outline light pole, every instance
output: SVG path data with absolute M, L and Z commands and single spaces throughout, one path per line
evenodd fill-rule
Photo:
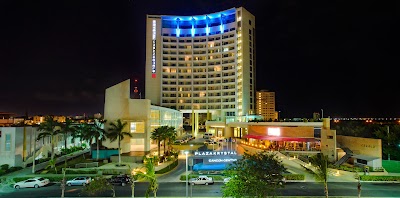
M 184 151 L 184 152 L 186 159 L 186 164 L 185 162 L 186 170 L 186 198 L 188 198 L 188 184 L 189 186 L 188 179 L 188 155 L 189 151 Z
M 37 141 L 36 137 L 37 139 L 36 134 L 36 130 L 34 130 L 34 144 L 33 159 L 32 170 L 32 174 L 36 173 L 35 172 L 35 160 L 36 156 L 35 158 L 36 154 L 36 141 Z
M 322 119 L 324 115 L 323 114 L 323 109 L 321 109 L 321 119 Z
M 390 147 L 389 138 L 390 138 L 389 133 L 389 126 L 387 126 L 387 131 L 388 143 L 388 147 Z M 390 152 L 389 154 L 390 148 L 388 148 L 388 161 L 390 161 Z

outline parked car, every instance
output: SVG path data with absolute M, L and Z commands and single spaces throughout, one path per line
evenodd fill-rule
M 14 184 L 14 188 L 18 189 L 23 188 L 37 188 L 45 186 L 49 184 L 50 183 L 49 179 L 41 177 L 35 177 L 33 178 L 32 178 L 18 182 Z
M 216 142 L 214 140 L 210 139 L 206 139 L 204 142 L 204 144 L 208 145 L 207 144 L 213 145 L 211 144 L 216 144 Z
M 223 183 L 226 184 L 230 181 L 231 177 L 226 177 L 225 179 L 224 177 Z
M 108 179 L 108 182 L 114 185 L 117 185 L 126 186 L 126 185 L 131 183 L 131 179 L 128 175 L 124 174 L 120 174 L 122 175 L 115 175 Z
M 189 184 L 194 185 L 206 185 L 213 184 L 214 182 L 213 178 L 208 176 L 199 176 L 195 178 L 191 178 L 189 181 Z
M 284 177 L 281 178 L 283 179 L 274 178 L 270 181 L 269 182 L 274 184 L 283 185 L 286 183 L 286 178 Z
M 207 133 L 207 132 L 203 134 L 203 138 L 205 139 L 209 139 L 214 136 L 213 135 L 212 133 Z
M 177 140 L 176 139 L 174 143 L 177 144 L 181 144 L 186 143 L 186 141 L 181 139 Z
M 79 185 L 84 186 L 90 183 L 92 179 L 90 178 L 92 177 L 84 176 L 79 176 L 81 177 L 77 177 L 71 180 L 68 180 L 66 183 L 66 185 L 71 186 L 75 185 Z
M 185 136 L 185 140 L 186 139 L 189 141 L 195 139 L 195 137 L 193 135 L 189 134 Z

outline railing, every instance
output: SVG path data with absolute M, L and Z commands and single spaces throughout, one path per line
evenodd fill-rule
M 75 168 L 87 168 L 98 167 L 98 162 L 92 162 L 90 163 L 79 163 L 75 165 Z

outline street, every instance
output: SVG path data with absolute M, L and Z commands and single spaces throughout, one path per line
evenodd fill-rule
M 286 183 L 285 188 L 277 190 L 277 196 L 322 196 L 324 195 L 322 183 L 309 182 L 291 182 Z M 60 184 L 55 184 L 53 183 L 48 186 L 36 189 L 32 188 L 26 189 L 9 189 L 11 192 L 4 193 L 0 193 L 0 197 L 8 198 L 23 198 L 56 197 L 60 197 L 61 193 Z M 376 183 L 366 182 L 362 184 L 362 197 L 400 197 L 400 183 Z M 159 184 L 159 189 L 157 192 L 157 197 L 186 197 L 186 187 L 184 182 L 167 182 Z M 206 186 L 202 185 L 188 186 L 189 190 L 189 196 L 198 197 L 222 197 L 221 188 L 224 184 L 221 182 L 214 183 L 216 184 Z M 357 183 L 351 182 L 330 182 L 328 186 L 330 196 L 357 196 Z M 84 197 L 87 196 L 81 193 L 82 186 L 66 187 L 65 197 Z M 115 186 L 116 197 L 131 197 L 131 190 L 130 186 Z M 148 185 L 146 182 L 137 182 L 135 188 L 135 197 L 143 197 Z M 111 191 L 101 194 L 95 197 L 112 197 Z

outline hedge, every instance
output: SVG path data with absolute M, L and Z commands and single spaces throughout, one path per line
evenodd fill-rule
M 283 174 L 283 176 L 284 176 L 286 180 L 303 180 L 305 179 L 305 175 L 299 174 Z
M 166 167 L 155 172 L 157 174 L 162 174 L 168 172 L 173 169 L 178 165 L 178 160 L 176 159 L 175 161 Z
M 400 176 L 382 176 L 366 175 L 360 175 L 360 180 L 365 181 L 400 181 Z

